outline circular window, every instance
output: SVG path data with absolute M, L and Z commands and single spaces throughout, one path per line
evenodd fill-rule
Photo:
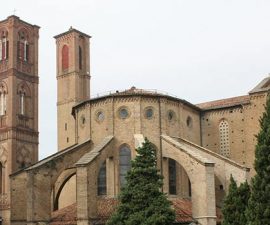
M 188 115 L 186 122 L 187 126 L 191 128 L 192 126 L 192 118 L 189 116 Z
M 171 121 L 175 120 L 175 115 L 174 111 L 170 110 L 168 113 L 168 120 Z
M 148 119 L 152 119 L 152 118 L 154 114 L 153 108 L 151 107 L 149 107 L 145 109 L 145 117 Z
M 98 122 L 102 122 L 105 118 L 104 112 L 102 111 L 98 111 L 96 115 L 98 117 L 96 118 Z
M 129 116 L 129 112 L 128 112 L 127 108 L 123 107 L 124 108 L 120 108 L 119 112 L 119 116 L 121 119 L 125 119 Z

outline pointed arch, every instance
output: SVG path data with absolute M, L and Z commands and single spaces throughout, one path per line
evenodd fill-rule
M 72 178 L 76 178 L 76 172 L 74 172 L 67 176 L 60 186 L 55 198 L 53 208 L 54 211 L 59 210 L 61 208 L 60 203 L 60 198 L 63 191 L 67 184 Z M 61 179 L 61 176 L 60 177 Z M 75 191 L 76 193 L 76 190 Z
M 106 170 L 107 170 L 106 167 L 106 159 L 102 164 L 99 170 L 98 177 L 98 182 L 97 180 L 98 186 L 98 194 L 99 196 L 103 195 L 107 195 L 107 184 L 106 179 L 107 181 Z
M 0 81 L 0 116 L 2 116 L 6 115 L 7 103 L 7 96 L 8 92 L 7 85 L 6 83 L 2 81 L 1 83 Z
M 222 119 L 219 124 L 219 128 L 220 144 L 220 154 L 226 157 L 230 158 L 230 140 L 229 136 L 230 130 L 228 121 L 226 119 Z
M 191 194 L 192 190 L 190 179 L 186 171 L 182 165 L 178 163 L 175 159 L 171 158 L 166 158 L 165 162 L 168 167 L 168 174 L 166 179 L 164 180 L 167 180 L 168 189 L 168 194 L 171 195 L 175 195 L 180 196 L 186 198 L 191 198 Z
M 19 114 L 22 115 L 26 115 L 27 113 L 26 111 L 29 99 L 31 95 L 30 89 L 26 82 L 22 82 L 18 85 L 17 89 L 17 93 L 19 98 Z
M 8 31 L 6 29 L 2 29 L 0 32 L 0 61 L 8 59 L 9 53 L 9 46 Z
M 29 60 L 30 53 L 29 48 L 29 33 L 26 28 L 21 28 L 18 33 L 17 50 L 17 55 L 19 60 L 22 61 L 28 62 Z
M 120 187 L 123 187 L 126 183 L 126 178 L 125 178 L 128 171 L 130 170 L 131 166 L 131 152 L 130 147 L 126 144 L 122 144 L 124 145 L 120 146 L 119 155 L 119 173 Z

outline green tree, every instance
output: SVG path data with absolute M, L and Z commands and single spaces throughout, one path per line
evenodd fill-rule
M 222 210 L 223 216 L 224 214 L 224 219 L 222 225 L 246 225 L 247 221 L 245 213 L 248 201 L 250 194 L 250 190 L 249 186 L 247 182 L 243 183 L 238 188 L 235 181 L 231 175 L 230 182 L 229 191 L 227 196 L 226 196 Z
M 160 191 L 162 186 L 162 176 L 158 174 L 156 154 L 155 149 L 152 143 L 145 139 L 144 145 L 136 150 L 138 154 L 132 163 L 131 170 L 127 173 L 125 186 L 122 189 L 119 197 L 120 203 L 116 211 L 106 225 L 171 225 L 175 219 L 175 213 L 171 206 L 171 204 L 166 195 Z
M 251 183 L 251 189 L 252 191 L 250 199 L 248 203 L 248 209 L 246 214 L 248 218 L 248 225 L 270 225 L 270 100 L 269 96 L 266 105 L 266 109 L 264 114 L 260 121 L 261 129 L 257 137 L 257 143 L 255 153 L 255 166 L 256 174 Z

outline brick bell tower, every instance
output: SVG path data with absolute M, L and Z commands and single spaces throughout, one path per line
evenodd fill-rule
M 75 129 L 75 121 L 72 115 L 72 107 L 77 104 L 90 98 L 90 63 L 89 54 L 90 36 L 79 31 L 71 27 L 68 31 L 59 35 L 55 36 L 57 52 L 57 108 L 58 148 L 59 151 L 76 144 Z
M 0 183 L 0 216 L 4 224 L 9 224 L 10 194 L 9 175 L 34 163 L 38 160 L 38 93 L 38 49 L 39 27 L 25 22 L 15 16 L 11 16 L 0 22 Z

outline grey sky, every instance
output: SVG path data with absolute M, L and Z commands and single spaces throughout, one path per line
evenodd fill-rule
M 16 15 L 27 22 L 41 26 L 39 47 L 40 105 L 40 159 L 56 152 L 56 63 L 54 35 L 64 32 L 71 26 L 91 35 L 91 95 L 110 90 L 120 90 L 135 86 L 139 88 L 163 90 L 194 103 L 247 94 L 254 86 L 270 72 L 270 0 L 264 0 L 102 0 L 9 0 L 2 4 L 0 10 L 1 20 L 12 14 L 16 8 Z

